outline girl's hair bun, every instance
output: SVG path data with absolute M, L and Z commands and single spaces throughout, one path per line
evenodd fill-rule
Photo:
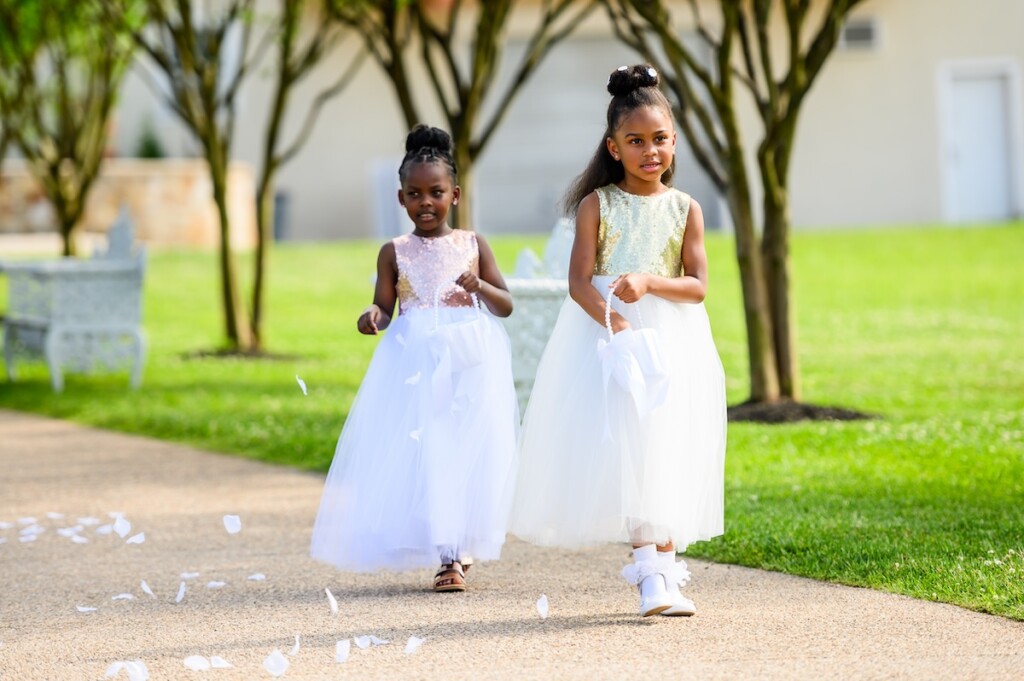
M 452 140 L 449 134 L 442 129 L 421 124 L 417 124 L 407 135 L 405 147 L 407 153 L 413 153 L 425 148 L 434 149 L 450 154 L 453 148 Z
M 659 75 L 656 69 L 647 64 L 640 64 L 631 66 L 621 66 L 610 74 L 607 87 L 609 93 L 614 96 L 624 96 L 642 87 L 657 87 L 659 83 Z

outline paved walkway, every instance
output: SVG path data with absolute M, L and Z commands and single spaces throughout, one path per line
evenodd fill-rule
M 636 617 L 634 596 L 616 574 L 628 556 L 624 546 L 566 553 L 510 542 L 503 561 L 474 568 L 467 594 L 436 595 L 425 590 L 431 572 L 358 576 L 340 574 L 307 558 L 307 544 L 323 477 L 151 440 L 89 429 L 62 422 L 0 411 L 0 522 L 0 574 L 0 680 L 101 679 L 114 661 L 142 659 L 153 679 L 271 679 L 262 662 L 276 647 L 291 664 L 283 679 L 673 679 L 1015 679 L 1024 678 L 1024 624 L 944 605 L 731 566 L 691 561 L 694 581 L 688 590 L 701 612 L 691 619 Z M 111 512 L 121 512 L 133 527 L 123 538 L 85 526 L 77 543 L 57 531 L 90 516 L 109 524 Z M 346 663 L 335 663 L 336 641 L 366 635 L 388 640 L 391 644 L 361 649 L 353 645 Z M 187 670 L 183 661 L 191 655 L 220 656 L 234 667 L 200 672 Z M 235 535 L 225 532 L 224 514 L 239 514 L 243 528 Z M 33 516 L 43 531 L 35 541 L 20 541 Z M 541 620 L 535 604 L 542 592 L 550 601 L 550 616 Z M 403 652 L 411 635 L 425 640 L 414 655 Z M 332 616 L 324 587 L 338 598 L 338 614 Z M 144 543 L 125 542 L 144 531 Z M 175 601 L 183 580 L 187 588 L 181 601 Z M 143 593 L 143 579 L 156 597 Z M 290 656 L 298 633 L 300 648 Z

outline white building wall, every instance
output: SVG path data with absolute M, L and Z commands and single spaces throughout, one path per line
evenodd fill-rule
M 1024 1 L 1012 0 L 866 0 L 855 15 L 876 17 L 882 40 L 878 50 L 835 52 L 811 93 L 801 118 L 791 176 L 793 222 L 797 227 L 936 222 L 942 219 L 942 161 L 937 73 L 940 65 L 954 59 L 1006 57 L 1024 67 Z M 620 64 L 637 62 L 637 57 L 613 39 L 605 17 L 599 10 L 575 36 L 555 48 L 521 92 L 478 165 L 475 191 L 478 227 L 485 233 L 547 231 L 559 215 L 558 202 L 572 178 L 581 171 L 599 141 L 608 97 L 603 87 L 608 73 Z M 380 189 L 390 164 L 396 173 L 407 129 L 389 81 L 372 60 L 368 60 L 348 90 L 325 107 L 315 131 L 302 152 L 279 176 L 279 189 L 288 194 L 289 238 L 310 240 L 378 236 L 381 210 L 394 187 Z M 117 150 L 126 156 L 135 152 L 143 120 L 149 115 L 171 155 L 195 155 L 197 150 L 169 110 L 162 107 L 137 75 L 127 81 L 116 124 Z M 257 167 L 271 84 L 265 68 L 242 92 L 234 156 Z M 351 38 L 329 64 L 322 65 L 300 88 L 287 126 L 290 140 L 305 114 L 307 101 L 337 76 L 360 44 Z M 712 188 L 690 157 L 680 134 L 677 184 L 700 199 L 710 226 L 726 221 Z M 409 65 L 419 86 L 424 122 L 444 126 L 440 112 L 430 106 L 429 81 L 414 57 Z M 528 9 L 516 15 L 505 59 L 510 63 L 519 54 L 535 15 Z M 753 144 L 761 130 L 749 109 L 742 118 L 747 142 Z M 682 31 L 688 22 L 687 3 L 679 1 L 674 12 Z M 714 2 L 704 0 L 706 18 L 714 18 Z M 751 177 L 758 193 L 756 172 Z

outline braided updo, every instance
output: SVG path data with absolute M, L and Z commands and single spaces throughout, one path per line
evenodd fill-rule
M 442 129 L 421 124 L 417 124 L 407 135 L 405 146 L 406 152 L 399 169 L 400 180 L 404 183 L 407 179 L 409 166 L 415 163 L 443 163 L 447 165 L 453 185 L 457 183 L 457 170 L 453 155 L 453 143 L 450 135 Z

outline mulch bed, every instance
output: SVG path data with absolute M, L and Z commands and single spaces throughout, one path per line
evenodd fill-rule
M 728 421 L 733 422 L 751 422 L 769 424 L 791 423 L 803 421 L 850 421 L 875 419 L 879 416 L 844 408 L 809 404 L 787 400 L 770 403 L 748 402 L 728 407 Z

